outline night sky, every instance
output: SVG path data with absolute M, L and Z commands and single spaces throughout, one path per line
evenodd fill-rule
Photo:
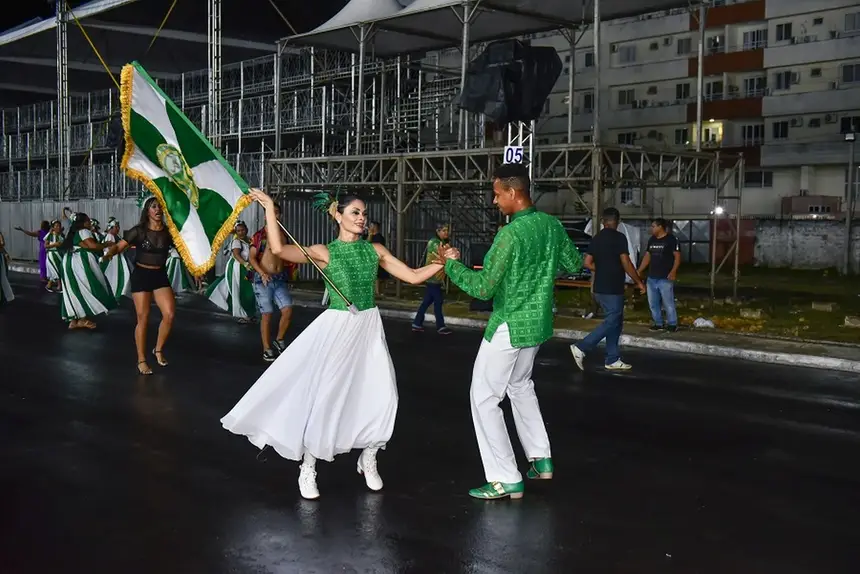
M 291 32 L 272 6 L 269 0 L 222 0 L 223 34 L 246 37 L 255 33 L 264 38 L 289 36 Z M 332 16 L 346 4 L 348 0 L 314 0 L 310 2 L 299 0 L 272 0 L 299 33 L 312 29 Z M 15 27 L 33 18 L 51 18 L 55 12 L 55 2 L 51 0 L 24 0 L 15 2 L 5 2 L 0 15 L 0 31 Z M 166 27 L 206 32 L 206 0 L 178 0 Z M 173 0 L 138 0 L 137 5 L 120 8 L 117 12 L 139 12 L 147 16 L 141 24 L 158 26 Z M 87 3 L 80 0 L 68 0 L 71 7 Z M 109 12 L 98 17 L 105 20 L 110 17 Z

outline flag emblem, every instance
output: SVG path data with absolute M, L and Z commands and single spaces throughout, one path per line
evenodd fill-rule
M 128 176 L 140 181 L 161 203 L 176 248 L 189 271 L 196 276 L 204 275 L 214 265 L 220 246 L 232 231 L 239 214 L 251 203 L 247 184 L 200 131 L 160 89 L 139 63 L 134 62 L 123 67 L 121 89 L 122 118 L 125 135 L 125 149 L 122 168 Z

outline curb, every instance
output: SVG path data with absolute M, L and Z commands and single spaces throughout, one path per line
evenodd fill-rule
M 787 365 L 860 374 L 860 361 L 803 354 L 769 352 L 687 341 L 622 335 L 620 344 L 628 347 L 724 358 L 729 358 L 761 363 Z M 481 330 L 486 329 L 487 321 L 476 319 L 456 317 L 448 317 L 445 322 L 452 326 Z M 589 335 L 587 331 L 556 329 L 552 338 L 568 341 L 580 340 Z M 414 311 L 380 308 L 381 317 L 411 321 L 414 317 Z M 324 306 L 319 302 L 309 299 L 294 297 L 294 305 L 305 308 L 320 309 Z M 38 275 L 38 269 L 31 266 L 12 263 L 9 267 L 10 271 Z M 428 315 L 424 323 L 435 324 L 435 317 Z M 211 311 L 211 314 L 224 315 L 223 311 Z

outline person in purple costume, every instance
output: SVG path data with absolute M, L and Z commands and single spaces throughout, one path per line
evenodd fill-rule
M 45 283 L 48 279 L 47 270 L 47 258 L 46 249 L 44 243 L 45 236 L 50 232 L 50 223 L 47 221 L 42 221 L 39 230 L 35 231 L 28 231 L 19 226 L 15 228 L 17 230 L 29 236 L 37 239 L 40 245 L 38 258 L 39 262 L 39 267 L 41 280 Z

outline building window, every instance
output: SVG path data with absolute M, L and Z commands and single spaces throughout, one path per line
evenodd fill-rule
M 848 32 L 860 31 L 860 12 L 853 12 L 845 15 L 845 31 Z
M 822 69 L 820 68 L 813 68 L 810 73 L 810 77 L 816 78 L 821 77 L 822 73 Z
M 705 86 L 705 91 L 704 100 L 722 100 L 723 98 L 724 86 L 722 81 L 714 81 L 708 82 Z
M 622 205 L 629 205 L 634 203 L 634 189 L 629 185 L 623 185 L 620 189 L 620 199 Z
M 755 78 L 748 78 L 744 79 L 744 97 L 749 98 L 756 97 L 760 97 L 764 95 L 766 91 L 767 85 L 766 77 L 757 77 Z
M 744 32 L 743 37 L 743 50 L 747 51 L 766 47 L 767 43 L 767 29 L 760 29 L 747 32 Z
M 635 89 L 627 89 L 625 90 L 620 90 L 618 93 L 618 102 L 619 106 L 632 106 L 635 99 Z
M 819 118 L 813 118 L 809 120 L 808 127 L 813 128 L 819 128 L 821 125 L 821 119 Z
M 819 25 L 823 24 L 823 18 L 819 17 L 818 18 L 814 18 L 813 23 L 813 25 Z
M 655 51 L 659 50 L 659 46 L 660 47 L 658 42 L 652 42 L 651 44 L 650 42 L 649 48 L 651 51 Z
M 860 82 L 860 63 L 856 63 L 854 64 L 848 64 L 842 66 L 842 73 L 841 75 L 843 83 L 851 83 Z
M 636 60 L 636 45 L 626 45 L 620 47 L 619 51 L 621 63 L 634 63 Z
M 585 55 L 585 66 L 586 68 L 590 68 L 594 67 L 594 53 L 592 52 L 586 52 Z
M 582 101 L 583 105 L 583 110 L 588 113 L 593 112 L 594 104 L 594 96 L 593 92 L 588 92 L 583 95 Z
M 785 23 L 783 24 L 778 24 L 776 27 L 776 39 L 778 42 L 791 40 L 792 36 L 792 23 Z
M 689 128 L 680 128 L 675 130 L 674 134 L 675 138 L 675 145 L 689 145 Z
M 691 98 L 691 88 L 690 83 L 680 83 L 676 85 L 676 100 L 685 100 Z
M 634 145 L 636 140 L 636 132 L 625 132 L 623 133 L 619 133 L 617 137 L 618 144 L 625 145 Z
M 764 124 L 755 124 L 753 125 L 746 125 L 742 126 L 742 137 L 744 146 L 752 146 L 761 145 L 764 141 L 764 137 L 765 129 Z
M 775 82 L 775 89 L 780 90 L 788 90 L 792 85 L 797 83 L 798 75 L 790 71 L 785 71 L 783 72 L 779 72 L 774 75 Z
M 725 40 L 725 34 L 714 36 L 707 40 L 708 54 L 713 54 L 720 53 L 724 52 Z
M 840 132 L 843 134 L 850 133 L 860 133 L 860 116 L 846 116 L 841 118 L 841 128 Z
M 657 86 L 649 86 L 646 93 L 649 95 L 655 95 L 658 93 L 658 89 Z
M 569 63 L 571 60 L 571 58 L 569 54 L 566 56 L 565 57 L 564 62 L 567 63 Z
M 592 135 L 589 134 L 587 135 L 582 136 L 582 139 L 583 143 L 591 143 L 592 141 Z
M 787 139 L 788 137 L 789 121 L 779 121 L 773 123 L 773 139 L 777 140 L 782 139 Z
M 744 187 L 755 188 L 769 188 L 773 187 L 773 172 L 769 171 L 753 171 L 749 170 L 744 172 Z M 738 179 L 736 175 L 735 180 L 735 187 L 738 188 Z
M 691 54 L 692 52 L 692 42 L 691 38 L 679 38 L 677 41 L 677 55 L 681 56 Z

